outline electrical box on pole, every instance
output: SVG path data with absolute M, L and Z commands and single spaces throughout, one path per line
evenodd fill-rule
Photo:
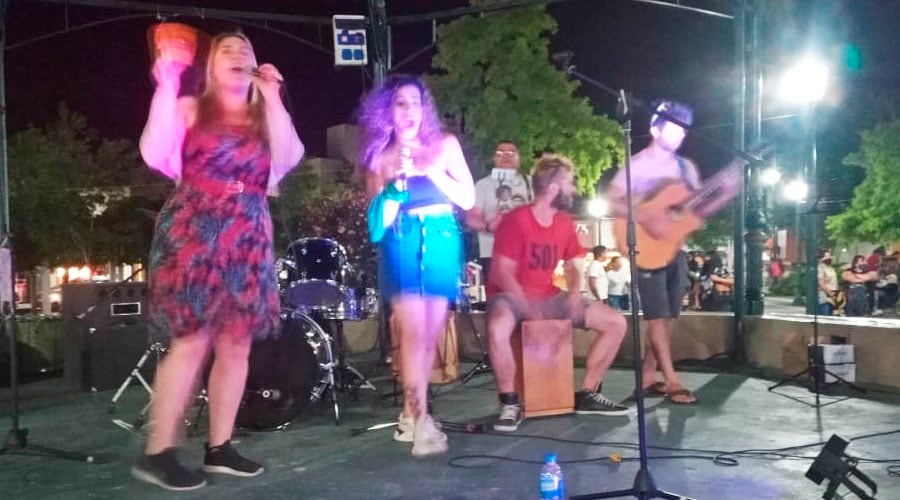
M 332 18 L 335 61 L 335 66 L 364 66 L 368 64 L 366 25 L 365 17 L 358 15 L 334 15 Z

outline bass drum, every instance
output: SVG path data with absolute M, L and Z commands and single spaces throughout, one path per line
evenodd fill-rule
M 331 337 L 308 315 L 295 311 L 287 311 L 282 314 L 282 326 L 278 337 L 255 342 L 251 350 L 245 395 L 238 412 L 236 424 L 240 428 L 260 430 L 270 430 L 284 428 L 293 420 L 311 403 L 317 402 L 332 384 L 333 344 Z

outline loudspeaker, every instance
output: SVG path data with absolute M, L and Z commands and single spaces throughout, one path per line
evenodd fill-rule
M 80 387 L 87 390 L 104 390 L 116 388 L 124 381 L 150 343 L 147 319 L 148 291 L 146 283 L 125 282 L 121 283 L 82 283 L 62 285 L 62 319 L 64 354 L 64 381 L 71 387 Z M 152 356 L 141 372 L 147 379 L 152 378 L 156 361 Z

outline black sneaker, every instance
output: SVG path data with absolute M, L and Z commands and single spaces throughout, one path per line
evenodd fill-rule
M 493 425 L 493 429 L 496 431 L 505 432 L 513 432 L 517 430 L 519 425 L 523 419 L 522 404 L 502 404 L 500 415 Z
M 198 489 L 204 487 L 207 483 L 204 477 L 182 466 L 175 457 L 176 448 L 169 448 L 158 454 L 152 455 L 142 454 L 131 470 L 132 476 L 141 481 L 156 485 L 168 490 L 177 491 L 185 491 Z
M 227 474 L 240 477 L 253 477 L 263 473 L 264 469 L 262 465 L 247 459 L 238 454 L 236 450 L 232 447 L 230 441 L 227 441 L 221 445 L 210 448 L 207 444 L 204 464 L 202 468 L 205 472 Z
M 631 410 L 628 407 L 615 403 L 600 393 L 596 392 L 580 391 L 575 394 L 575 413 L 580 414 L 590 414 L 616 416 L 629 414 Z

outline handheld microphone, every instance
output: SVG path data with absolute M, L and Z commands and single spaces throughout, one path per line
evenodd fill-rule
M 249 67 L 245 68 L 245 72 L 253 77 L 262 79 L 267 80 L 273 80 L 279 83 L 284 83 L 284 80 L 280 78 L 272 77 L 265 75 L 256 67 Z
M 407 159 L 411 160 L 411 148 L 404 146 L 400 148 L 400 155 L 401 159 Z M 407 191 L 407 177 L 405 171 L 399 175 L 400 185 L 400 191 Z

